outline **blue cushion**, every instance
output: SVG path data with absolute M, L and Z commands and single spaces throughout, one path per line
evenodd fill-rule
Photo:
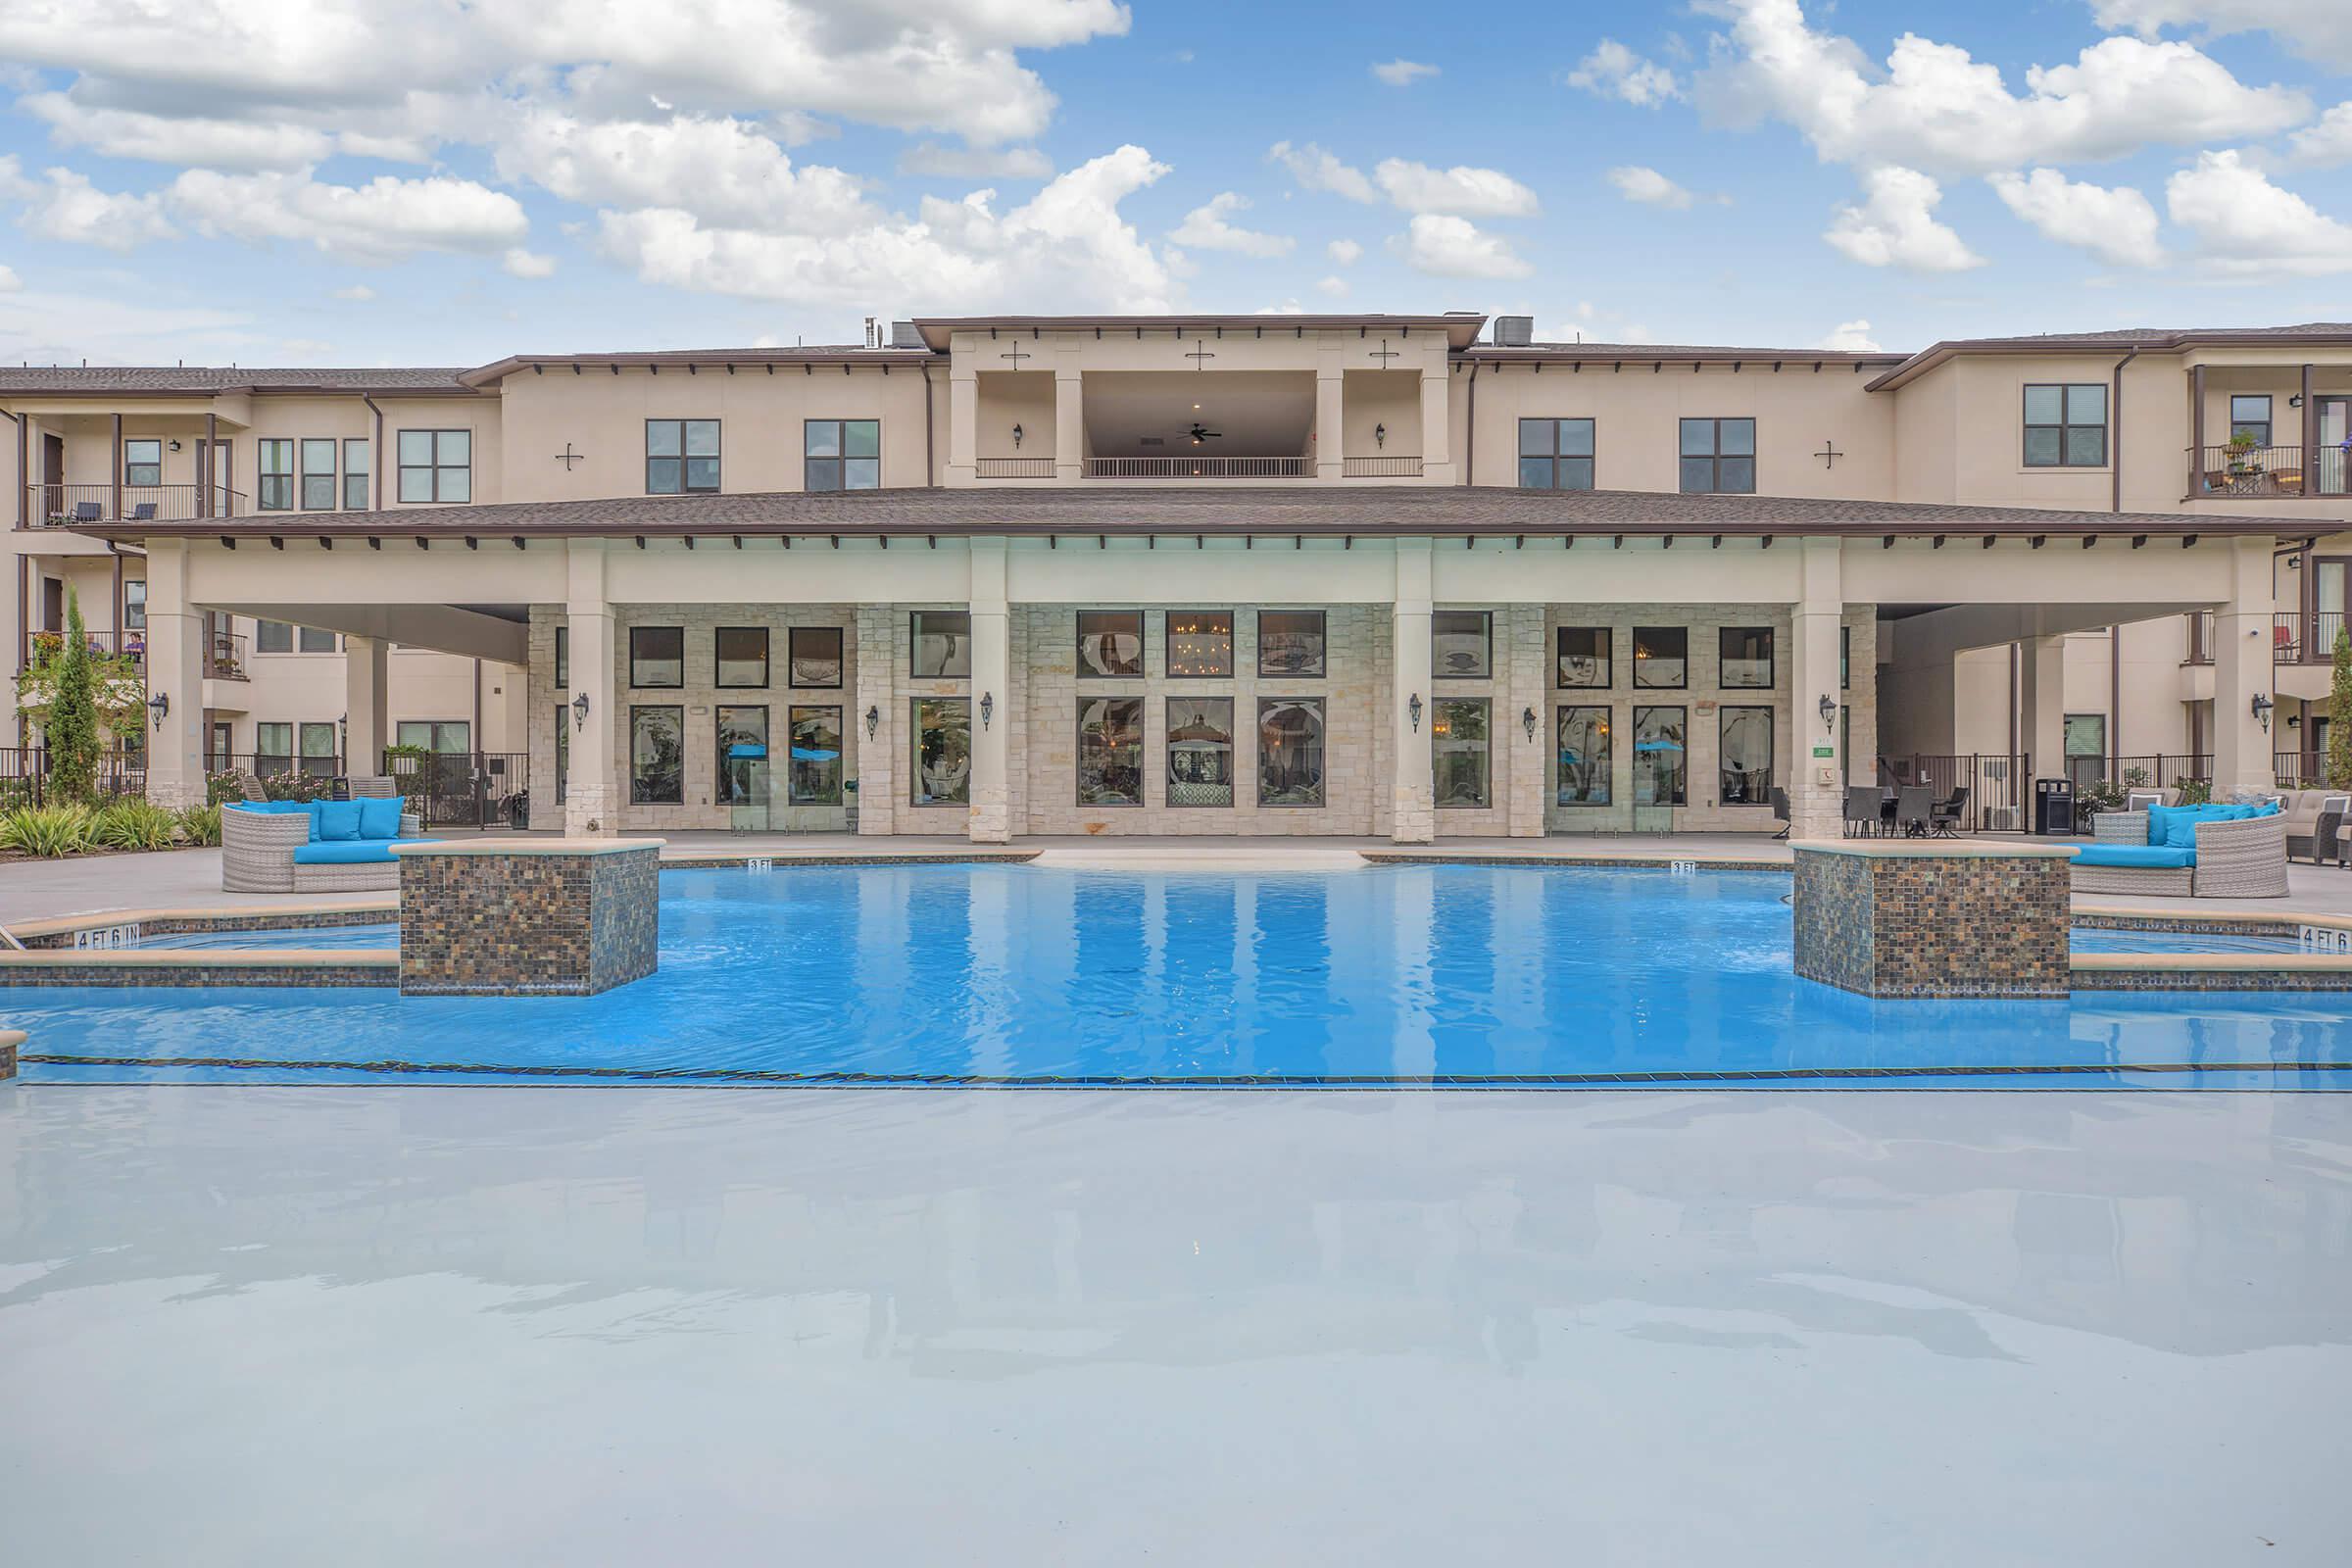
M 398 858 L 392 853 L 390 841 L 358 839 L 345 841 L 314 842 L 292 851 L 292 861 L 297 864 L 358 864 L 394 862 Z M 406 843 L 427 843 L 429 839 L 400 841 Z
M 359 838 L 379 840 L 396 838 L 400 830 L 400 819 L 405 802 L 399 797 L 364 799 L 358 803 L 361 808 Z
M 355 801 L 322 801 L 318 804 L 317 823 L 313 837 L 317 842 L 345 842 L 361 839 L 362 803 Z
M 309 808 L 306 803 L 278 801 L 231 803 L 229 808 L 243 810 L 264 815 L 274 815 L 308 811 Z
M 2081 866 L 2127 868 L 2177 869 L 2192 867 L 2195 862 L 2195 852 L 2189 849 L 2104 843 L 2086 846 L 2077 855 L 2074 863 Z

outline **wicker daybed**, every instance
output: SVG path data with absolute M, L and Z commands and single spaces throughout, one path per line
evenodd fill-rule
M 2150 843 L 2151 811 L 2101 811 L 2093 821 L 2095 841 L 2073 861 L 2070 884 L 2077 893 L 2220 898 L 2268 898 L 2287 895 L 2286 818 L 2276 812 L 2231 818 L 2191 816 L 2195 847 Z M 2196 812 L 2196 808 L 2158 808 L 2157 810 Z

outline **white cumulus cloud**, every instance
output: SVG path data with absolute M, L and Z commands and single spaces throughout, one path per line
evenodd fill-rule
M 858 178 L 822 165 L 799 167 L 777 141 L 740 119 L 677 116 L 663 122 L 590 122 L 557 112 L 535 111 L 518 115 L 496 153 L 499 173 L 510 181 L 528 179 L 564 200 L 602 207 L 680 209 L 710 224 L 827 234 L 876 219 Z
M 1655 108 L 1682 95 L 1682 88 L 1672 71 L 1638 54 L 1614 39 L 1603 38 L 1567 75 L 1567 83 L 1605 98 L 1613 98 L 1635 106 Z
M 1682 211 L 1690 208 L 1697 199 L 1692 192 L 1654 170 L 1643 166 L 1623 166 L 1607 170 L 1605 178 L 1627 201 Z
M 1538 213 L 1539 203 L 1534 190 L 1496 170 L 1463 166 L 1440 171 L 1424 164 L 1392 158 L 1379 163 L 1374 172 L 1381 187 L 1395 207 L 1414 214 L 1446 214 L 1464 217 L 1527 217 Z
M 900 173 L 934 177 L 974 178 L 1049 179 L 1055 172 L 1052 161 L 1038 148 L 1021 146 L 999 148 L 946 147 L 926 140 L 900 156 L 897 166 Z
M 1181 245 L 1198 249 L 1229 252 L 1258 258 L 1272 258 L 1287 254 L 1296 246 L 1293 238 L 1238 227 L 1228 221 L 1232 216 L 1250 208 L 1250 203 L 1238 193 L 1228 191 L 1215 195 L 1209 202 L 1189 212 L 1169 237 Z
M 1824 239 L 1850 259 L 1870 267 L 1898 267 L 1917 271 L 1956 271 L 1983 266 L 1984 259 L 1971 251 L 1957 233 L 1932 216 L 1942 198 L 1939 183 L 1925 173 L 1904 168 L 1883 167 L 1865 172 L 1863 202 L 1838 206 Z
M 96 188 L 86 175 L 62 167 L 48 169 L 37 180 L 23 174 L 16 157 L 0 157 L 0 196 L 23 203 L 19 225 L 47 239 L 90 245 L 124 253 L 150 241 L 173 236 L 176 232 L 156 194 L 109 193 Z
M 2352 227 L 2320 212 L 2302 196 L 2278 186 L 2234 149 L 2201 153 L 2194 167 L 2175 173 L 2167 183 L 2167 208 L 2173 221 L 2196 237 L 2199 267 L 2218 276 L 2257 280 L 2352 272 Z
M 1350 286 L 1347 279 L 1336 274 L 1326 276 L 1318 280 L 1314 286 L 1318 292 L 1335 299 L 1346 299 L 1350 291 Z
M 551 276 L 557 268 L 553 257 L 534 253 L 516 246 L 505 252 L 501 259 L 502 270 L 513 276 L 524 279 L 539 279 Z
M 1389 85 L 1398 87 L 1410 86 L 1416 79 L 1426 76 L 1434 76 L 1440 74 L 1439 67 L 1398 58 L 1386 63 L 1372 65 L 1370 69 L 1371 75 Z
M 1872 324 L 1866 318 L 1839 322 L 1814 346 L 1827 350 L 1840 352 L 1878 352 L 1883 346 L 1871 336 Z
M 2111 28 L 2131 28 L 2151 39 L 2167 26 L 2198 29 L 2214 35 L 2267 30 L 2282 46 L 2320 63 L 2339 68 L 2352 51 L 2352 11 L 2335 0 L 2093 0 L 2092 12 L 2100 25 Z
M 2068 179 L 2060 172 L 2046 169 L 1990 175 L 1988 182 L 2006 206 L 2050 240 L 2084 249 L 2114 265 L 2142 268 L 2159 266 L 2165 257 L 2158 236 L 2158 216 L 2153 206 L 2139 190 L 2127 186 L 2111 188 Z
M 2298 162 L 2321 166 L 2330 166 L 2352 163 L 2352 101 L 2331 108 L 2318 122 L 2296 132 L 2290 139 L 2290 151 Z
M 1342 238 L 1330 241 L 1325 248 L 1327 256 L 1336 265 L 1344 268 L 1353 266 L 1363 255 L 1363 246 L 1352 239 Z
M 1380 199 L 1370 179 L 1363 172 L 1311 142 L 1297 146 L 1282 140 L 1269 149 L 1267 159 L 1284 167 L 1301 188 L 1339 195 L 1349 200 L 1371 205 Z
M 363 263 L 387 263 L 424 250 L 499 254 L 518 244 L 528 231 L 528 220 L 515 198 L 472 181 L 446 176 L 402 179 L 385 174 L 357 187 L 318 182 L 307 172 L 235 174 L 194 169 L 179 174 L 165 194 L 170 209 L 201 233 L 260 244 L 279 240 L 309 245 L 325 255 Z
M 1390 240 L 1391 250 L 1411 269 L 1431 275 L 1453 277 L 1511 278 L 1527 276 L 1534 270 L 1514 252 L 1504 238 L 1482 231 L 1463 217 L 1424 213 L 1411 219 L 1407 231 Z

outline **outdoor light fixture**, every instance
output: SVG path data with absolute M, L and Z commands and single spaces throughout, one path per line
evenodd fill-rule
M 182 450 L 181 442 L 175 438 L 169 441 L 169 450 L 175 453 Z
M 1374 434 L 1377 447 L 1385 447 L 1385 423 L 1376 423 Z
M 983 694 L 979 707 L 980 715 L 982 718 L 984 731 L 989 728 L 993 714 L 993 692 Z
M 1024 439 L 1024 430 L 1022 425 L 1017 422 L 1011 428 L 1011 438 L 1017 451 Z
M 1825 693 L 1820 698 L 1818 710 L 1827 732 L 1834 729 L 1838 709 L 1838 705 L 1832 696 Z
M 1538 726 L 1538 715 L 1530 705 L 1523 710 L 1522 722 L 1527 738 L 1531 743 L 1535 740 Z
M 1407 710 L 1412 728 L 1416 733 L 1423 709 L 1422 699 L 1415 693 L 1408 698 Z
M 2270 715 L 2275 706 L 2273 701 L 2269 695 L 2258 692 L 2252 697 L 2251 711 L 2260 722 L 2266 733 L 2270 727 Z
M 881 715 L 878 707 L 870 705 L 864 715 L 864 722 L 869 741 L 873 738 L 877 730 Z
M 2301 409 L 2304 404 L 2304 398 L 2299 394 L 2289 396 L 2287 406 L 2291 409 Z
M 152 714 L 154 730 L 159 734 L 170 711 L 170 701 L 167 693 L 158 690 L 150 699 L 146 706 Z
M 590 709 L 590 699 L 584 690 L 577 693 L 571 706 L 575 718 L 575 730 L 583 730 Z

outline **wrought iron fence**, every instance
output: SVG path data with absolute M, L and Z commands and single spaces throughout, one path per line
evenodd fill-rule
M 1910 754 L 1880 759 L 1882 787 L 1928 786 L 1936 802 L 1947 803 L 1961 790 L 1967 791 L 1958 815 L 1961 832 L 2024 831 L 2029 825 L 2031 793 L 2029 760 L 2024 755 L 1975 754 Z
M 388 751 L 382 759 L 382 772 L 394 779 L 401 795 L 408 797 L 429 827 L 522 828 L 529 824 L 528 753 L 466 753 L 417 755 Z
M 45 804 L 56 797 L 49 752 L 40 748 L 0 748 L 0 808 Z M 101 755 L 94 779 L 94 793 L 106 798 L 142 796 L 145 788 L 145 754 L 117 750 Z

